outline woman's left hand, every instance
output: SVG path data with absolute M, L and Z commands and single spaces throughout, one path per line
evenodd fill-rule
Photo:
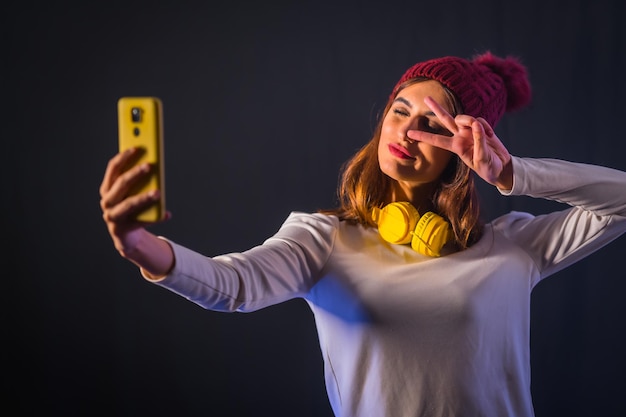
M 438 103 L 430 97 L 425 97 L 424 102 L 435 114 L 444 126 L 451 132 L 453 136 L 447 136 L 416 130 L 410 130 L 406 133 L 409 138 L 429 144 L 452 152 L 459 156 L 461 160 L 487 182 L 503 190 L 511 190 L 513 183 L 513 173 L 510 153 L 495 134 L 493 128 L 481 117 L 476 118 L 463 114 L 453 117 Z

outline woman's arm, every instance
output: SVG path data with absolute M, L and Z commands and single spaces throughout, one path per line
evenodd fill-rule
M 580 260 L 609 243 L 626 232 L 626 172 L 600 166 L 543 158 L 524 158 L 512 157 L 515 178 L 513 188 L 508 192 L 501 192 L 506 195 L 522 195 L 556 201 L 568 205 L 562 210 L 535 216 L 527 213 L 514 212 L 500 217 L 492 223 L 496 229 L 520 246 L 534 261 L 544 278 Z

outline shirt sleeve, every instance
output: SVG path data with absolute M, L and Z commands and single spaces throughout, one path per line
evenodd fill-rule
M 513 157 L 514 185 L 510 191 L 500 191 L 506 195 L 521 195 L 552 200 L 568 205 L 563 210 L 536 216 L 526 213 L 514 212 L 496 219 L 493 224 L 497 229 L 525 250 L 534 261 L 541 272 L 541 279 L 555 273 L 585 257 L 614 240 L 626 231 L 626 172 L 600 166 L 571 162 L 555 159 L 538 159 Z
M 338 222 L 337 217 L 318 214 L 292 212 L 277 233 L 262 244 L 244 252 L 208 257 L 169 240 L 175 254 L 175 266 L 169 274 L 161 279 L 153 282 L 178 294 L 206 309 L 231 312 L 236 311 L 247 312 L 256 310 L 294 298 L 302 297 L 315 283 L 320 271 L 330 255 L 334 243 Z

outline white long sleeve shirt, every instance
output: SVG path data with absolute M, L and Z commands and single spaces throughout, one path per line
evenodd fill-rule
M 324 361 L 326 386 L 332 408 L 337 417 L 468 416 L 534 416 L 530 384 L 530 301 L 532 288 L 540 281 L 597 250 L 626 232 L 626 173 L 603 167 L 554 160 L 513 157 L 514 185 L 509 195 L 525 195 L 565 202 L 564 210 L 544 215 L 510 212 L 487 224 L 480 242 L 466 250 L 434 259 L 418 253 L 406 245 L 393 245 L 382 240 L 375 229 L 345 223 L 333 216 L 293 212 L 274 236 L 248 251 L 209 258 L 172 242 L 176 260 L 173 271 L 157 283 L 207 309 L 223 311 L 253 311 L 297 297 L 305 298 L 314 315 Z

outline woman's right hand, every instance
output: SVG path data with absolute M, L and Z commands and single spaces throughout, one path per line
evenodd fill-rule
M 138 149 L 129 149 L 123 152 L 119 153 L 109 160 L 100 189 L 100 205 L 104 220 L 115 247 L 121 256 L 130 260 L 153 275 L 163 275 L 167 273 L 173 264 L 173 253 L 169 244 L 146 230 L 146 223 L 135 220 L 136 214 L 159 201 L 159 191 L 152 191 L 136 195 L 128 195 L 130 188 L 149 174 L 150 165 L 146 163 L 128 168 L 139 156 Z M 172 216 L 167 211 L 164 220 L 168 219 Z
M 512 159 L 507 149 L 502 143 L 486 120 L 480 117 L 476 118 L 468 115 L 462 114 L 453 117 L 435 100 L 431 97 L 426 97 L 424 101 L 451 134 L 450 136 L 435 134 L 418 130 L 410 130 L 406 133 L 409 138 L 427 143 L 454 153 L 481 178 L 502 190 L 510 190 L 513 185 L 513 176 Z

